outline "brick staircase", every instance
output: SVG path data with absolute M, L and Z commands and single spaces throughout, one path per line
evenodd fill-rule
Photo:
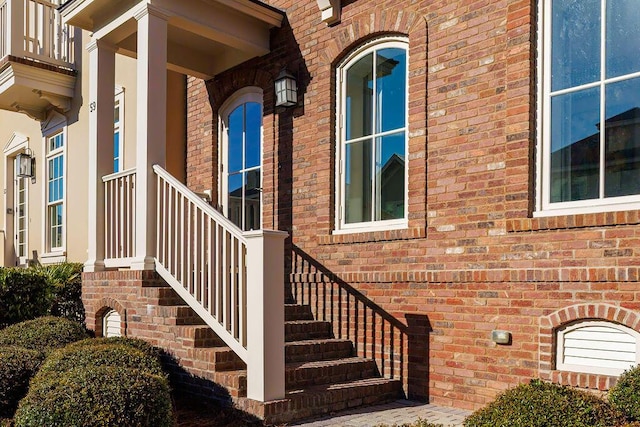
M 156 282 L 156 286 L 142 288 L 148 303 L 156 305 L 149 308 L 157 321 L 170 326 L 174 336 L 173 340 L 162 340 L 165 345 L 168 341 L 170 348 L 166 348 L 169 357 L 168 363 L 174 387 L 182 391 L 211 398 L 231 399 L 237 407 L 263 419 L 268 423 L 282 423 L 355 407 L 385 402 L 399 398 L 402 393 L 401 381 L 394 379 L 380 378 L 375 361 L 352 356 L 354 352 L 353 343 L 349 340 L 333 338 L 331 323 L 314 320 L 310 306 L 285 304 L 285 319 L 286 399 L 263 403 L 246 399 L 246 366 L 182 300 L 170 287 L 161 286 Z

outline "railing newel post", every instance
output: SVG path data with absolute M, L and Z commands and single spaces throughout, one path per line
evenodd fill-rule
M 287 232 L 267 230 L 244 232 L 247 243 L 247 259 L 251 259 L 251 268 L 247 268 L 247 321 L 247 397 L 261 402 L 285 398 L 284 324 L 284 240 L 287 236 Z

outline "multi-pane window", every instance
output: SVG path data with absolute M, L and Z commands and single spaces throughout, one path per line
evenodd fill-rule
M 406 224 L 407 184 L 407 167 L 406 163 L 407 143 L 407 44 L 400 40 L 386 40 L 369 46 L 356 52 L 338 71 L 339 91 L 338 178 L 337 186 L 339 194 L 337 214 L 339 219 L 337 228 L 344 230 L 375 226 L 389 226 Z
M 123 126 L 124 94 L 124 90 L 121 88 L 116 88 L 114 103 L 114 161 L 113 172 L 120 172 L 123 168 L 123 149 L 124 145 L 123 138 L 124 138 L 123 131 Z
M 53 136 L 48 137 L 46 145 L 47 151 L 46 163 L 47 169 L 47 192 L 46 196 L 47 204 L 46 224 L 47 244 L 49 250 L 57 250 L 63 248 L 63 226 L 64 204 L 64 143 L 64 133 L 60 132 Z
M 603 205 L 636 202 L 640 193 L 640 52 L 640 8 L 637 0 L 544 0 L 543 52 L 542 157 L 542 202 L 539 206 L 542 210 L 551 209 L 602 209 Z
M 230 220 L 243 230 L 261 229 L 261 153 L 262 131 L 262 105 L 258 102 L 245 102 L 235 107 L 226 118 L 226 162 L 224 166 L 226 170 L 226 178 L 227 214 Z
M 15 174 L 14 179 L 15 185 L 14 189 L 15 203 L 14 202 L 15 210 L 14 214 L 15 218 L 15 243 L 16 255 L 20 258 L 27 257 L 27 227 L 28 223 L 27 212 L 27 184 L 28 180 L 17 175 L 19 168 L 17 160 L 14 160 L 15 164 Z

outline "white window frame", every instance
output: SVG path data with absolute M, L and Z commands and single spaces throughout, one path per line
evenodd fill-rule
M 16 258 L 6 259 L 0 259 L 0 262 L 6 265 L 24 265 L 28 264 L 30 246 L 29 241 L 30 230 L 29 223 L 29 178 L 18 178 L 16 175 L 16 157 L 19 153 L 23 153 L 30 149 L 29 144 L 29 138 L 21 134 L 14 132 L 5 147 L 3 152 L 5 159 L 5 207 L 12 209 L 13 216 L 5 215 L 4 222 L 5 237 L 13 242 L 13 252 Z M 17 208 L 17 180 L 22 180 L 26 187 L 25 200 L 26 198 L 25 211 L 25 234 L 26 252 L 24 257 L 19 257 L 18 241 Z
M 640 209 L 640 194 L 605 198 L 604 193 L 603 155 L 600 161 L 600 195 L 598 199 L 593 199 L 565 202 L 551 202 L 550 164 L 551 148 L 551 56 L 552 25 L 551 10 L 552 0 L 538 0 L 538 7 L 538 35 L 537 53 L 538 73 L 537 140 L 536 145 L 536 211 L 532 214 L 536 217 L 607 212 Z M 599 81 L 556 91 L 555 94 L 571 93 L 583 89 L 594 87 L 601 87 L 600 123 L 604 123 L 606 111 L 603 104 L 605 84 L 632 79 L 640 76 L 639 72 L 613 78 L 602 78 L 603 70 Z M 606 61 L 605 52 L 605 7 L 601 11 L 601 65 Z M 600 143 L 602 148 L 606 132 L 600 131 Z
M 260 104 L 263 113 L 264 112 L 263 91 L 260 87 L 250 86 L 237 91 L 224 102 L 219 110 L 218 120 L 219 124 L 219 151 L 220 155 L 218 168 L 219 172 L 218 197 L 218 206 L 221 206 L 224 215 L 229 219 L 228 204 L 228 173 L 226 169 L 226 164 L 228 157 L 228 139 L 227 134 L 228 126 L 227 119 L 230 113 L 243 104 L 251 102 Z M 260 138 L 260 182 L 262 186 L 264 176 L 264 125 L 261 121 Z M 260 192 L 260 210 L 259 223 L 262 229 L 264 209 L 262 192 Z M 244 221 L 244 211 L 242 217 Z
M 409 101 L 409 50 L 408 39 L 404 37 L 383 37 L 371 41 L 361 46 L 345 58 L 336 69 L 336 83 L 337 87 L 336 94 L 336 162 L 335 185 L 336 190 L 335 205 L 335 227 L 333 234 L 346 234 L 360 232 L 370 232 L 403 229 L 408 228 L 408 197 L 409 169 L 408 165 L 409 151 L 408 143 L 409 115 L 408 109 Z M 396 219 L 371 221 L 348 224 L 344 221 L 346 216 L 345 209 L 345 177 L 346 123 L 345 109 L 347 104 L 346 99 L 346 72 L 348 68 L 369 53 L 386 48 L 399 48 L 404 50 L 406 55 L 405 100 L 406 104 L 404 133 L 405 137 L 405 172 L 404 217 Z M 399 128 L 389 132 L 374 132 L 366 137 L 375 142 L 375 139 L 389 133 L 398 133 L 403 128 Z M 375 192 L 375 186 L 372 186 L 372 192 Z M 371 199 L 375 203 L 375 196 Z M 371 113 L 375 116 L 375 111 Z
M 14 187 L 13 192 L 14 200 L 13 204 L 14 208 L 14 246 L 16 253 L 16 258 L 19 265 L 26 265 L 29 257 L 28 253 L 29 249 L 29 185 L 28 185 L 30 178 L 17 177 L 17 168 L 18 170 L 17 158 L 13 156 L 14 168 Z M 24 186 L 23 193 L 24 191 L 24 209 L 22 217 L 24 218 L 24 242 L 21 242 L 20 237 L 20 229 L 19 222 L 21 217 L 20 213 L 20 187 Z M 20 246 L 24 245 L 24 254 L 20 256 Z
M 43 145 L 44 159 L 44 189 L 43 193 L 44 197 L 43 204 L 44 208 L 43 219 L 43 245 L 45 252 L 42 257 L 47 262 L 58 262 L 63 261 L 66 248 L 66 230 L 67 184 L 67 153 L 68 139 L 66 121 L 44 131 Z M 62 234 L 60 246 L 52 246 L 51 237 L 51 226 L 49 218 L 49 207 L 54 205 L 49 203 L 49 192 L 48 188 L 49 178 L 49 160 L 59 156 L 63 156 L 62 168 L 63 190 L 63 196 L 60 202 L 55 204 L 62 204 L 62 219 L 61 228 Z M 63 143 L 62 147 L 49 151 L 49 140 L 59 135 L 62 135 Z
M 118 160 L 118 169 L 114 168 L 114 173 L 120 172 L 125 170 L 124 165 L 124 151 L 125 143 L 124 145 L 125 133 L 125 89 L 120 86 L 116 86 L 115 90 L 114 109 L 114 139 L 117 133 L 119 136 L 118 153 L 120 155 L 116 159 L 114 151 L 114 165 L 116 160 Z M 116 107 L 119 108 L 119 120 L 115 121 L 115 111 Z M 115 144 L 114 149 L 115 151 Z
M 600 374 L 614 376 L 619 376 L 624 370 L 602 367 L 582 365 L 577 365 L 564 363 L 564 336 L 578 329 L 595 326 L 601 326 L 616 329 L 633 337 L 636 341 L 636 364 L 640 364 L 640 333 L 626 326 L 612 322 L 595 320 L 586 320 L 573 323 L 560 329 L 556 333 L 556 370 L 581 373 Z

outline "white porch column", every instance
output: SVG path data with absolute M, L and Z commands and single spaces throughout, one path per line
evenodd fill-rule
M 102 177 L 113 172 L 114 134 L 114 98 L 115 76 L 115 48 L 101 40 L 93 40 L 87 46 L 90 64 L 89 69 L 89 154 L 88 229 L 88 259 L 85 265 L 85 271 L 92 272 L 104 269 L 105 246 L 105 198 Z
M 25 19 L 25 15 L 24 0 L 9 0 L 7 3 L 9 10 L 8 9 L 6 37 L 8 37 L 6 46 L 7 50 L 7 54 L 19 57 L 23 57 L 25 53 L 25 29 L 24 25 Z
M 135 16 L 138 22 L 137 71 L 137 121 L 136 160 L 136 254 L 131 269 L 146 270 L 154 269 L 154 264 L 156 233 L 156 193 L 155 176 L 152 168 L 155 163 L 164 168 L 166 164 L 166 119 L 167 97 L 167 16 L 146 4 L 143 9 Z
M 289 234 L 282 231 L 260 230 L 244 233 L 247 243 L 247 259 L 258 261 L 247 267 L 247 349 L 248 353 L 247 368 L 247 397 L 262 402 L 285 398 L 285 348 L 284 325 L 284 240 Z

